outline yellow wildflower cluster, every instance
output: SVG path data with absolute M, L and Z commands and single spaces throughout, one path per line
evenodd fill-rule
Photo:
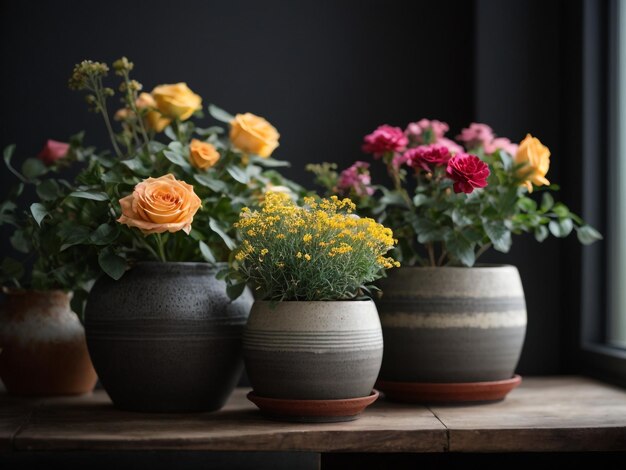
M 340 199 L 334 195 L 328 199 L 305 198 L 303 206 L 298 206 L 286 193 L 268 192 L 260 211 L 242 210 L 239 221 L 235 225 L 243 240 L 235 255 L 241 271 L 250 281 L 260 283 L 265 291 L 294 288 L 294 298 L 310 298 L 315 296 L 301 293 L 302 289 L 314 289 L 324 297 L 347 298 L 365 282 L 371 282 L 380 276 L 381 270 L 399 266 L 398 262 L 385 254 L 397 243 L 391 230 L 369 218 L 361 218 L 353 214 L 355 206 L 349 199 Z M 333 292 L 341 288 L 344 292 Z

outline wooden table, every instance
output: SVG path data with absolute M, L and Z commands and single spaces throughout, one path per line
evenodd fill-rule
M 237 389 L 221 411 L 213 413 L 183 414 L 142 414 L 115 410 L 104 391 L 81 397 L 26 400 L 0 395 L 0 448 L 6 458 L 18 459 L 22 455 L 38 453 L 153 451 L 284 452 L 310 453 L 313 462 L 318 462 L 320 454 L 343 453 L 483 453 L 626 451 L 626 391 L 584 377 L 530 377 L 503 402 L 469 406 L 418 406 L 394 403 L 381 399 L 354 422 L 330 424 L 298 424 L 267 421 L 246 398 L 247 389 Z

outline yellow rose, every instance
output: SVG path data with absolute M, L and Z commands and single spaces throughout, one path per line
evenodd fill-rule
M 161 85 L 154 88 L 152 92 L 152 96 L 156 103 L 157 109 L 166 117 L 173 119 L 187 120 L 192 116 L 195 111 L 201 108 L 202 98 L 190 90 L 186 83 L 182 83 Z
M 206 169 L 210 168 L 216 164 L 220 157 L 220 154 L 212 144 L 195 139 L 192 139 L 190 146 L 190 153 L 189 157 L 193 166 L 200 169 Z
M 550 163 L 550 152 L 548 148 L 541 143 L 539 139 L 535 138 L 531 134 L 527 134 L 526 138 L 520 143 L 514 160 L 516 164 L 525 164 L 518 171 L 518 175 L 522 176 L 525 180 L 523 184 L 527 187 L 528 191 L 532 192 L 534 186 L 550 185 L 550 183 L 545 177 L 549 169 Z
M 135 103 L 138 110 L 147 110 L 144 115 L 144 121 L 148 127 L 158 133 L 162 131 L 171 123 L 171 119 L 166 118 L 158 111 L 156 102 L 152 95 L 148 93 L 142 92 L 138 97 Z
M 269 157 L 272 153 L 279 145 L 278 140 L 280 135 L 272 125 L 264 119 L 251 113 L 237 114 L 231 123 L 230 136 L 233 146 L 245 153 L 255 154 L 262 157 Z
M 194 216 L 202 203 L 199 198 L 194 192 L 193 186 L 178 180 L 171 173 L 158 178 L 149 178 L 136 185 L 132 194 L 123 198 L 119 202 L 123 213 L 117 222 L 138 228 L 146 235 L 154 233 L 175 232 L 182 230 L 189 234 Z

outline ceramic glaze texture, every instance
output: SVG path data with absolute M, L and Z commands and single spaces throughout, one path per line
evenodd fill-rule
M 90 360 L 85 340 L 85 331 L 77 316 L 70 308 L 71 293 L 55 290 L 53 291 L 10 291 L 6 293 L 6 298 L 0 314 L 0 376 L 10 394 L 32 396 L 72 395 L 86 393 L 93 390 L 97 380 L 96 374 Z
M 523 289 L 517 269 L 512 266 L 487 266 L 472 268 L 403 268 L 391 271 L 389 277 L 382 282 L 383 296 L 377 303 L 382 323 L 386 347 L 380 378 L 385 381 L 447 383 L 504 380 L 512 377 L 520 356 L 526 329 L 526 310 Z
M 256 301 L 253 307 L 244 335 L 244 357 L 249 378 L 256 394 L 262 397 L 307 400 L 346 399 L 368 396 L 371 392 L 381 365 L 383 350 L 383 341 L 380 323 L 375 305 L 372 301 L 279 302 L 274 305 L 264 301 Z
M 117 282 L 103 276 L 93 288 L 88 299 L 85 321 L 89 350 L 104 387 L 117 407 L 130 410 L 163 412 L 174 411 L 209 411 L 221 408 L 239 379 L 242 369 L 241 337 L 253 298 L 247 290 L 235 303 L 230 301 L 225 292 L 225 283 L 214 278 L 218 269 L 204 263 L 140 263 L 128 272 Z

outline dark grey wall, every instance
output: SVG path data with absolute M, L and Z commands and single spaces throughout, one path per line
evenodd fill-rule
M 125 54 L 137 64 L 135 76 L 149 90 L 157 84 L 184 81 L 208 103 L 213 102 L 232 112 L 253 112 L 268 118 L 283 135 L 276 156 L 292 162 L 291 176 L 306 183 L 305 163 L 328 160 L 347 164 L 364 156 L 360 150 L 362 137 L 380 123 L 401 124 L 427 116 L 445 117 L 456 128 L 473 117 L 473 26 L 472 22 L 473 2 L 331 1 L 212 1 L 66 0 L 62 3 L 22 0 L 1 2 L 0 27 L 3 70 L 1 79 L 4 105 L 0 107 L 0 144 L 18 142 L 21 155 L 36 153 L 46 138 L 62 139 L 79 129 L 86 128 L 88 141 L 105 145 L 106 139 L 99 118 L 88 113 L 81 97 L 67 89 L 67 80 L 74 64 L 85 58 L 110 62 Z M 0 173 L 3 187 L 8 178 Z
M 519 141 L 529 132 L 538 137 L 552 152 L 551 165 L 548 177 L 550 181 L 564 186 L 570 184 L 560 178 L 560 166 L 571 157 L 562 152 L 559 132 L 561 116 L 560 97 L 560 55 L 562 51 L 560 23 L 561 5 L 557 1 L 527 0 L 478 0 L 476 10 L 476 66 L 475 70 L 476 116 L 477 121 L 491 123 L 497 133 Z M 529 319 L 527 338 L 519 370 L 535 373 L 552 373 L 560 369 L 560 250 L 563 242 L 550 238 L 540 245 L 531 237 L 516 237 L 511 252 L 507 255 L 491 254 L 485 258 L 490 261 L 506 262 L 518 266 L 525 289 Z
M 282 132 L 281 145 L 275 156 L 293 162 L 288 175 L 307 185 L 311 182 L 303 167 L 309 162 L 329 160 L 345 165 L 360 157 L 361 137 L 382 122 L 399 125 L 424 117 L 447 120 L 455 133 L 473 119 L 491 124 L 499 134 L 519 141 L 529 130 L 553 150 L 550 180 L 570 188 L 576 187 L 580 174 L 562 170 L 572 157 L 567 129 L 573 108 L 563 85 L 572 81 L 572 67 L 562 65 L 581 32 L 567 23 L 569 12 L 580 9 L 580 1 L 537 0 L 415 1 L 326 1 L 306 2 L 235 0 L 220 2 L 181 0 L 177 2 L 131 0 L 42 2 L 2 1 L 0 9 L 0 48 L 4 72 L 0 76 L 3 104 L 0 108 L 0 145 L 17 142 L 21 157 L 36 153 L 46 138 L 63 139 L 80 129 L 87 129 L 87 142 L 106 146 L 106 138 L 97 116 L 87 113 L 81 97 L 65 88 L 73 64 L 85 58 L 110 61 L 124 54 L 136 62 L 136 77 L 149 89 L 161 82 L 185 81 L 208 102 L 213 102 L 233 112 L 251 111 L 266 117 Z M 509 255 L 490 254 L 484 261 L 507 262 L 519 266 L 527 296 L 529 319 L 528 336 L 520 368 L 522 374 L 560 372 L 562 333 L 570 316 L 578 315 L 576 303 L 565 302 L 568 244 L 551 239 L 539 246 L 532 238 L 517 238 Z M 574 188 L 562 192 L 563 201 L 577 208 Z M 11 175 L 0 171 L 0 197 L 6 190 Z

